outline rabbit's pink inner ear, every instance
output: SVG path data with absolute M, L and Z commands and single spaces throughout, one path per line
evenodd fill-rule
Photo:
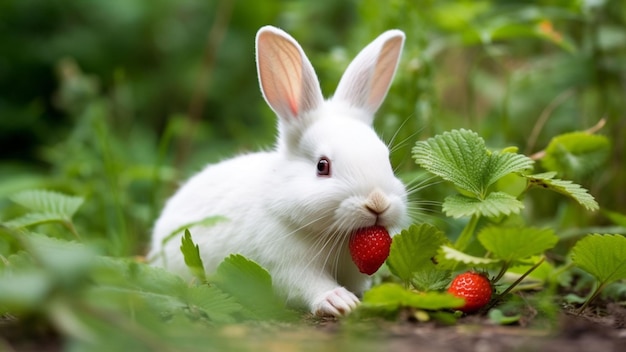
M 300 111 L 300 103 L 302 92 L 302 59 L 299 51 L 289 40 L 271 32 L 264 32 L 259 36 L 257 45 L 258 67 L 261 87 L 265 98 L 270 107 L 280 116 L 294 118 L 298 116 Z
M 386 42 L 382 48 L 372 76 L 370 90 L 367 104 L 371 111 L 375 111 L 378 110 L 388 91 L 395 73 L 402 47 L 403 41 L 403 37 L 393 37 Z

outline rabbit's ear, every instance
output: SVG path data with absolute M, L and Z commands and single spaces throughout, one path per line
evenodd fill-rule
M 364 109 L 369 113 L 367 117 L 371 120 L 365 122 L 371 123 L 374 113 L 378 110 L 388 91 L 397 67 L 403 46 L 405 35 L 401 30 L 389 30 L 382 34 L 362 50 L 347 68 L 339 83 L 333 100 L 338 100 L 346 102 L 352 106 Z
M 316 108 L 323 103 L 323 98 L 317 77 L 311 64 L 298 43 L 290 35 L 279 29 L 271 26 L 264 26 L 258 31 L 256 39 L 256 52 L 257 68 L 261 89 L 265 100 L 276 114 L 282 119 L 291 122 L 303 114 Z

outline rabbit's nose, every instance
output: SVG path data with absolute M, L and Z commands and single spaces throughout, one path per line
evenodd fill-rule
M 366 200 L 365 205 L 364 203 L 366 209 L 375 215 L 379 215 L 385 212 L 390 206 L 390 202 L 384 193 L 378 189 L 371 192 Z

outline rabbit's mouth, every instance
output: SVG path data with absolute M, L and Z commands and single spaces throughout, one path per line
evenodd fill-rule
M 362 228 L 377 226 L 383 227 L 391 231 L 399 230 L 402 226 L 404 221 L 406 210 L 406 205 L 401 197 L 394 195 L 386 194 L 378 188 L 371 191 L 367 197 L 357 196 L 349 197 L 342 202 L 335 213 L 336 223 L 345 225 L 344 230 L 352 232 Z

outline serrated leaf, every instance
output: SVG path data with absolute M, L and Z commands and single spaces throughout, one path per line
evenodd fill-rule
M 532 168 L 533 161 L 525 156 L 508 152 L 499 153 L 488 152 L 484 140 L 474 132 L 462 129 L 443 133 L 427 140 L 417 142 L 413 149 L 413 156 L 418 164 L 428 171 L 452 183 L 456 186 L 471 193 L 477 198 L 484 198 L 490 185 L 494 183 L 500 178 L 513 172 L 520 172 Z
M 180 249 L 183 255 L 185 264 L 188 268 L 194 277 L 198 279 L 202 282 L 206 282 L 206 275 L 202 259 L 201 259 L 199 251 L 199 246 L 194 243 L 191 237 L 191 235 L 188 229 L 185 229 L 185 232 L 181 239 L 181 244 Z
M 486 188 L 493 184 L 503 177 L 514 172 L 520 172 L 532 169 L 534 162 L 533 160 L 523 155 L 509 152 L 492 152 L 489 157 L 486 169 L 483 172 L 486 178 L 483 182 Z
M 51 274 L 64 281 L 71 281 L 81 279 L 83 274 L 88 272 L 94 265 L 93 259 L 99 254 L 97 250 L 81 243 L 53 238 L 47 236 L 35 234 L 31 234 L 23 239 L 24 243 L 30 253 L 42 267 L 48 270 Z
M 502 192 L 491 192 L 483 199 L 469 197 L 459 194 L 446 197 L 443 203 L 442 208 L 443 212 L 448 216 L 456 218 L 467 217 L 475 215 L 490 217 L 497 217 L 503 215 L 518 214 L 524 207 L 523 203 L 510 194 Z
M 440 247 L 440 252 L 443 257 L 443 259 L 456 262 L 474 266 L 477 267 L 487 267 L 502 262 L 498 259 L 488 258 L 472 256 L 457 250 L 449 246 L 444 245 Z
M 482 229 L 479 233 L 477 237 L 480 243 L 497 258 L 509 263 L 528 258 L 532 256 L 541 254 L 554 246 L 558 242 L 558 238 L 551 229 L 499 227 L 495 226 L 490 226 Z
M 486 147 L 483 139 L 473 132 L 462 129 L 444 133 L 423 141 L 418 141 L 413 149 L 413 156 L 418 164 L 428 171 L 450 182 L 463 189 L 471 192 L 475 194 L 482 194 L 483 188 L 481 184 L 482 178 L 482 171 L 487 162 L 488 157 L 486 151 Z
M 435 310 L 460 307 L 465 303 L 463 299 L 459 298 L 447 293 L 433 292 L 420 293 L 407 290 L 403 286 L 393 283 L 384 283 L 374 287 L 365 293 L 363 298 L 362 305 L 363 309 L 368 309 L 381 310 L 391 312 L 396 311 L 402 307 L 410 307 L 420 309 Z
M 146 306 L 162 315 L 185 316 L 192 320 L 202 316 L 199 311 L 203 312 L 213 323 L 233 323 L 243 307 L 231 296 L 222 291 L 217 287 L 203 284 L 190 286 L 181 277 L 163 269 L 145 264 L 119 258 L 108 258 L 102 257 L 97 260 L 98 268 L 91 277 L 96 284 L 89 291 L 89 299 L 101 305 L 110 304 L 117 307 L 122 306 L 131 306 L 133 310 L 142 309 Z
M 15 229 L 44 224 L 44 223 L 57 222 L 65 222 L 69 220 L 65 216 L 55 213 L 28 213 L 20 217 L 1 223 L 8 228 L 13 228 Z
M 216 274 L 211 281 L 215 283 L 220 289 L 233 296 L 244 308 L 244 313 L 248 318 L 261 320 L 268 319 L 279 319 L 283 320 L 295 318 L 294 313 L 286 309 L 284 300 L 277 295 L 273 289 L 271 276 L 267 271 L 256 263 L 240 255 L 233 254 L 225 259 L 218 267 Z
M 425 269 L 432 265 L 431 258 L 435 256 L 439 247 L 448 240 L 443 233 L 433 226 L 428 224 L 422 224 L 420 225 L 414 225 L 404 230 L 399 234 L 394 237 L 391 246 L 389 258 L 387 260 L 387 264 L 391 272 L 402 280 L 407 283 L 412 279 L 415 272 Z
M 424 269 L 415 272 L 411 280 L 411 284 L 417 289 L 424 292 L 433 291 L 442 291 L 448 286 L 451 280 L 451 275 L 450 271 L 441 269 L 429 262 Z
M 610 152 L 610 141 L 606 136 L 591 134 L 584 132 L 573 132 L 554 137 L 547 146 L 545 156 L 541 159 L 542 165 L 545 169 L 558 172 L 562 175 L 573 178 L 578 178 L 586 175 L 595 170 L 605 163 L 609 156 Z
M 608 234 L 604 235 L 597 234 L 593 234 L 585 237 L 577 242 L 572 250 L 572 262 L 595 277 L 600 282 L 600 286 L 622 279 L 626 279 L 626 237 L 619 235 L 612 235 Z
M 235 298 L 225 293 L 214 286 L 202 285 L 190 287 L 186 295 L 186 301 L 191 309 L 198 308 L 205 312 L 213 322 L 227 323 L 231 323 L 235 322 L 234 315 L 242 310 L 242 306 L 235 300 Z
M 58 192 L 43 190 L 30 190 L 16 193 L 10 197 L 12 201 L 25 207 L 35 212 L 43 213 L 56 214 L 68 220 L 72 217 L 84 201 L 85 198 L 66 195 Z
M 557 192 L 565 195 L 573 199 L 588 210 L 593 211 L 598 210 L 599 206 L 594 197 L 589 194 L 585 188 L 568 180 L 555 179 L 556 171 L 532 175 L 522 175 L 528 179 L 531 186 L 539 187 Z

